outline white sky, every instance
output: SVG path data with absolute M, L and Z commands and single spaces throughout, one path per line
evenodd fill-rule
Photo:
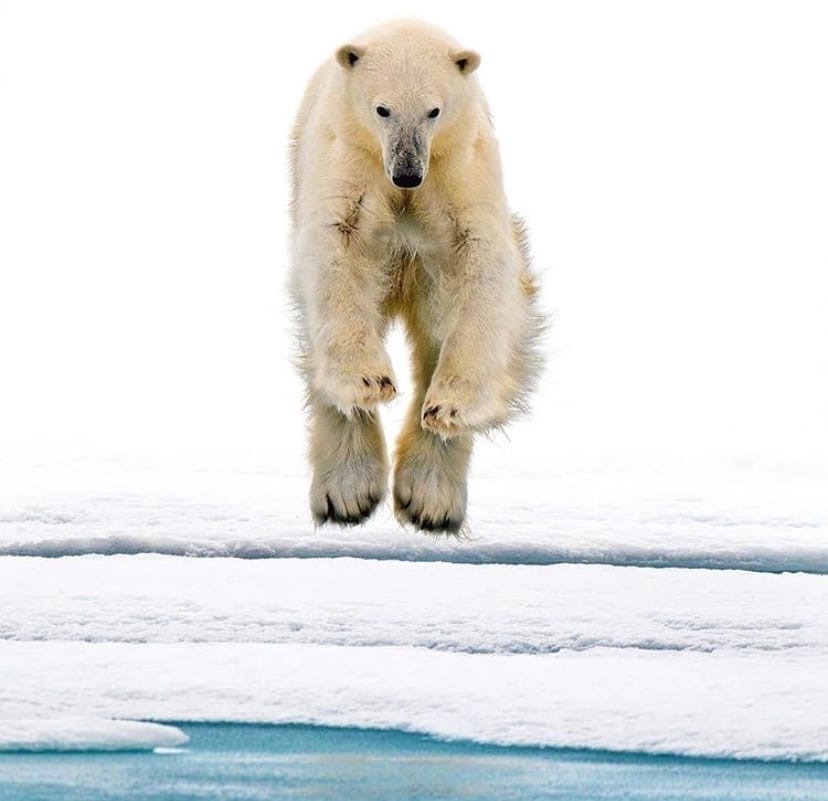
M 437 22 L 484 56 L 479 75 L 495 115 L 512 207 L 528 218 L 546 305 L 557 313 L 549 344 L 552 355 L 533 418 L 511 430 L 512 444 L 487 445 L 502 459 L 542 458 L 548 451 L 637 453 L 648 451 L 826 456 L 828 447 L 828 7 L 819 3 L 510 2 L 493 11 L 490 4 L 425 0 L 418 3 L 0 3 L 0 447 L 44 450 L 251 450 L 300 458 L 304 448 L 300 389 L 288 361 L 291 347 L 286 303 L 286 138 L 308 75 L 339 43 L 387 16 L 415 15 Z M 401 399 L 389 413 L 396 420 L 404 408 Z

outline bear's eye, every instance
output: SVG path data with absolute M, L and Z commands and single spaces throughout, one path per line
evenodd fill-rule
M 381 117 L 386 118 L 390 116 L 390 110 L 383 106 L 376 106 L 376 113 Z
M 428 113 L 428 117 L 433 119 L 438 117 L 440 113 L 440 108 L 434 108 Z

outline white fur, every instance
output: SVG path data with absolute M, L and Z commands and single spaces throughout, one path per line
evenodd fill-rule
M 313 468 L 312 507 L 317 522 L 360 522 L 371 513 L 385 490 L 385 445 L 373 409 L 396 394 L 394 373 L 382 341 L 389 321 L 399 315 L 406 324 L 414 355 L 417 396 L 396 449 L 395 508 L 399 519 L 429 530 L 458 531 L 465 517 L 466 475 L 473 433 L 502 425 L 524 402 L 538 366 L 534 345 L 540 327 L 522 224 L 511 216 L 503 190 L 499 156 L 483 95 L 473 72 L 480 59 L 438 30 L 419 22 L 401 21 L 376 28 L 341 48 L 311 79 L 294 128 L 292 143 L 293 192 L 292 293 L 299 313 L 303 368 L 309 396 Z M 393 182 L 404 169 L 421 173 L 424 181 L 417 189 L 399 189 Z

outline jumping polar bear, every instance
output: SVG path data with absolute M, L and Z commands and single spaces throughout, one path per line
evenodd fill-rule
M 529 267 L 525 231 L 518 218 L 511 216 L 503 190 L 498 149 L 486 104 L 475 75 L 480 55 L 462 48 L 442 31 L 420 22 L 397 21 L 374 29 L 345 45 L 312 78 L 300 108 L 291 137 L 292 197 L 292 295 L 300 321 L 301 369 L 306 380 L 310 418 L 311 508 L 316 523 L 358 524 L 368 518 L 385 496 L 388 478 L 386 447 L 376 408 L 396 395 L 396 380 L 382 340 L 392 318 L 404 320 L 414 359 L 415 394 L 396 448 L 393 482 L 394 511 L 399 520 L 427 531 L 458 532 L 465 518 L 467 473 L 474 433 L 499 427 L 523 407 L 539 366 L 536 342 L 542 321 L 535 304 L 536 284 Z

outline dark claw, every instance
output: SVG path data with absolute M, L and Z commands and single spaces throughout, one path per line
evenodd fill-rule
M 380 499 L 372 493 L 367 496 L 366 500 L 362 502 L 358 502 L 358 512 L 352 514 L 338 511 L 329 494 L 325 495 L 326 509 L 325 513 L 313 515 L 318 524 L 332 523 L 349 526 L 361 524 L 374 512 L 378 505 Z
M 403 501 L 399 495 L 395 495 L 394 497 L 397 508 L 402 510 L 406 510 L 409 508 L 411 501 L 410 497 L 407 501 Z
M 370 385 L 370 382 L 368 378 L 364 377 L 362 379 L 363 384 L 367 387 L 371 386 Z
M 360 514 L 355 515 L 341 514 L 337 513 L 330 517 L 329 516 L 329 521 L 340 525 L 356 525 L 363 522 L 367 516 L 360 511 Z
M 450 416 L 453 418 L 457 416 L 458 412 L 458 410 L 454 408 L 453 408 L 450 413 Z
M 423 419 L 434 416 L 440 411 L 440 405 L 436 405 L 427 408 L 423 415 Z
M 445 532 L 455 534 L 459 532 L 462 526 L 463 520 L 462 518 L 453 519 L 447 515 L 442 527 Z
M 461 529 L 464 517 L 454 518 L 448 512 L 441 518 L 432 518 L 410 508 L 412 501 L 411 497 L 408 501 L 403 501 L 401 497 L 395 494 L 394 498 L 396 510 L 404 512 L 407 522 L 424 531 L 429 532 L 452 534 L 457 534 Z
M 373 494 L 369 494 L 366 499 L 366 503 L 359 503 L 359 509 L 363 519 L 367 518 L 374 510 L 378 503 L 378 499 Z
M 381 383 L 382 388 L 386 388 L 390 387 L 393 388 L 393 383 L 388 376 L 382 376 L 380 380 L 380 385 Z
M 429 532 L 440 532 L 450 534 L 456 534 L 460 531 L 462 524 L 462 519 L 454 519 L 448 514 L 439 520 L 426 517 L 420 517 L 416 515 L 411 515 L 410 519 L 413 524 L 424 531 Z

